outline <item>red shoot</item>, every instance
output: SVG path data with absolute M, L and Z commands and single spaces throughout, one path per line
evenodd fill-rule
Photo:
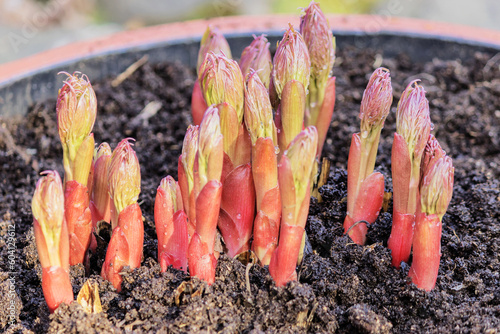
M 162 179 L 157 191 L 154 209 L 154 217 L 158 240 L 158 261 L 163 272 L 171 265 L 175 268 L 183 270 L 187 273 L 187 259 L 188 241 L 187 216 L 183 209 L 180 187 L 171 176 Z
M 71 303 L 74 299 L 69 274 L 69 245 L 68 232 L 64 214 L 64 196 L 62 182 L 57 172 L 53 171 L 47 171 L 41 174 L 44 175 L 37 183 L 34 195 L 32 201 L 32 209 L 34 224 L 34 231 L 37 249 L 42 269 L 42 287 L 45 299 L 51 313 L 53 313 L 61 303 Z
M 441 252 L 440 244 L 442 228 L 442 220 L 452 196 L 453 186 L 454 169 L 450 158 L 443 154 L 436 154 L 426 166 L 421 184 L 420 191 L 421 200 L 420 209 L 416 218 L 416 224 L 413 242 L 413 259 L 409 274 L 413 282 L 418 288 L 429 291 L 434 288 L 438 274 Z
M 118 291 L 121 291 L 121 285 L 122 279 L 120 273 L 125 265 L 133 269 L 140 267 L 143 250 L 144 232 L 144 226 L 142 220 L 142 212 L 137 202 L 140 191 L 140 184 L 141 180 L 139 162 L 130 142 L 129 139 L 124 139 L 118 145 L 113 152 L 110 163 L 108 175 L 109 185 L 109 192 L 112 202 L 112 208 L 111 212 L 113 229 L 112 236 L 107 251 L 105 261 L 102 268 L 101 275 L 103 278 L 109 280 Z
M 361 133 L 353 134 L 348 161 L 348 196 L 347 213 L 344 223 L 344 230 L 355 243 L 362 245 L 366 243 L 367 224 L 372 224 L 376 219 L 382 206 L 384 187 L 384 176 L 380 173 L 375 173 L 374 169 L 380 136 L 386 118 L 389 112 L 392 101 L 392 89 L 389 71 L 384 68 L 378 68 L 372 75 L 363 96 L 360 112 L 361 126 Z
M 430 132 L 431 125 L 429 111 L 429 103 L 425 96 L 425 89 L 418 84 L 418 79 L 410 83 L 404 91 L 398 104 L 397 113 L 397 132 L 394 136 L 391 161 L 392 161 L 393 195 L 394 200 L 393 223 L 391 234 L 387 244 L 392 253 L 392 265 L 399 269 L 401 261 L 407 262 L 410 255 L 417 210 L 417 204 L 419 200 L 420 168 L 423 154 Z

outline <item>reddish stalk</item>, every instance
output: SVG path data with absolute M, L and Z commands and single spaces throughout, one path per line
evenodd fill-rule
M 191 238 L 188 249 L 188 259 L 189 269 L 191 276 L 196 276 L 211 285 L 215 280 L 215 270 L 217 262 L 214 253 L 216 230 L 220 207 L 222 188 L 221 179 L 223 160 L 223 139 L 220 130 L 220 119 L 216 108 L 210 107 L 205 114 L 199 130 L 198 149 L 194 162 L 194 183 L 199 191 L 195 197 L 196 204 L 195 205 L 195 231 Z
M 404 91 L 398 104 L 397 113 L 397 132 L 394 136 L 392 152 L 392 170 L 394 203 L 393 210 L 393 222 L 391 234 L 388 243 L 388 247 L 392 252 L 392 265 L 399 269 L 401 261 L 408 262 L 410 254 L 415 222 L 415 215 L 417 211 L 417 204 L 419 200 L 420 168 L 423 152 L 429 137 L 431 125 L 429 113 L 429 107 L 424 88 L 418 85 L 418 79 L 410 83 Z
M 335 59 L 335 40 L 328 22 L 318 3 L 312 1 L 304 11 L 301 17 L 300 30 L 308 49 L 311 61 L 311 70 L 306 105 L 306 109 L 304 122 L 305 126 L 314 125 L 318 130 L 318 148 L 317 153 L 318 161 L 321 154 L 327 132 L 330 126 L 335 100 L 335 78 L 330 77 Z
M 296 279 L 295 267 L 296 267 L 309 209 L 311 176 L 313 172 L 317 147 L 317 131 L 315 127 L 311 126 L 304 130 L 292 141 L 280 160 L 280 164 L 278 168 L 278 173 L 282 206 L 282 216 L 279 243 L 271 258 L 269 269 L 271 275 L 275 281 L 277 286 L 283 286 L 288 282 Z
M 250 137 L 243 123 L 244 85 L 241 70 L 236 62 L 222 55 L 208 53 L 201 67 L 200 82 L 206 101 L 216 104 L 219 113 L 221 133 L 223 137 L 223 145 L 224 155 L 221 181 L 223 185 L 220 216 L 218 225 L 225 243 L 229 256 L 233 257 L 250 249 L 250 240 L 252 231 L 255 205 L 255 194 L 250 164 L 251 150 Z
M 419 288 L 428 291 L 433 289 L 437 279 L 441 254 L 441 249 L 440 244 L 442 229 L 442 219 L 446 211 L 452 196 L 454 171 L 451 159 L 443 154 L 434 155 L 426 165 L 421 185 L 421 201 L 419 211 L 417 215 L 416 224 L 413 242 L 413 259 L 409 274 L 414 284 Z
M 95 229 L 97 222 L 103 220 L 107 222 L 111 222 L 110 209 L 110 199 L 108 191 L 108 169 L 112 151 L 108 143 L 102 143 L 96 151 L 93 171 L 93 185 L 91 195 L 90 208 L 92 215 L 93 228 Z
M 373 172 L 380 138 L 380 134 L 392 103 L 392 90 L 389 72 L 386 68 L 378 68 L 372 75 L 363 96 L 359 117 L 361 121 L 361 132 L 353 134 L 348 161 L 348 196 L 347 213 L 344 223 L 344 233 L 348 234 L 355 243 L 362 245 L 366 242 L 367 225 L 374 223 L 378 216 L 382 206 L 384 190 L 384 178 L 382 174 Z
M 245 122 L 250 134 L 252 142 L 252 171 L 255 187 L 257 207 L 257 214 L 254 221 L 252 249 L 262 265 L 268 265 L 278 242 L 279 226 L 281 215 L 281 199 L 278 181 L 277 147 L 277 131 L 273 121 L 272 110 L 267 90 L 257 73 L 251 71 L 247 76 L 245 92 Z
M 113 227 L 112 236 L 107 251 L 105 260 L 101 272 L 101 276 L 105 279 L 109 280 L 118 291 L 121 291 L 121 285 L 122 279 L 120 273 L 126 265 L 133 269 L 140 267 L 142 257 L 144 236 L 144 228 L 142 220 L 142 212 L 137 202 L 140 191 L 140 184 L 141 180 L 139 163 L 136 155 L 128 139 L 124 139 L 118 145 L 113 152 L 110 162 L 108 175 L 109 185 L 109 194 L 113 203 L 111 212 Z
M 158 261 L 160 264 L 162 272 L 166 271 L 167 267 L 170 265 L 187 273 L 187 259 L 188 243 L 187 216 L 183 209 L 180 187 L 171 176 L 166 176 L 161 182 L 157 190 L 154 209 L 154 217 L 158 240 Z
M 42 269 L 42 287 L 45 299 L 50 312 L 53 313 L 61 303 L 65 303 L 70 304 L 73 300 L 73 293 L 69 275 L 69 242 L 67 226 L 65 221 L 64 212 L 64 194 L 61 179 L 56 171 L 47 171 L 41 174 L 44 175 L 37 183 L 32 202 L 32 209 L 35 239 L 40 262 Z
M 189 241 L 194 233 L 196 228 L 196 197 L 199 192 L 198 185 L 195 181 L 194 166 L 198 149 L 199 126 L 194 126 L 190 125 L 187 130 L 184 138 L 181 157 L 179 157 L 178 166 L 178 177 L 179 181 L 178 183 L 181 191 L 184 211 L 185 211 L 188 217 L 188 235 Z
M 307 47 L 301 34 L 293 29 L 291 25 L 285 33 L 282 39 L 279 43 L 273 60 L 272 83 L 270 87 L 270 92 L 273 102 L 277 109 L 275 117 L 275 121 L 278 132 L 278 142 L 281 156 L 291 142 L 303 128 L 306 105 L 306 94 L 309 84 L 311 63 Z
M 78 76 L 78 72 L 72 75 L 65 73 L 68 77 L 59 93 L 56 110 L 58 129 L 63 149 L 63 161 L 65 173 L 65 214 L 68 227 L 70 243 L 70 264 L 73 265 L 84 262 L 91 241 L 92 219 L 89 207 L 89 192 L 87 186 L 91 169 L 94 146 L 94 138 L 91 132 L 95 121 L 97 105 L 95 94 L 90 83 L 85 75 Z

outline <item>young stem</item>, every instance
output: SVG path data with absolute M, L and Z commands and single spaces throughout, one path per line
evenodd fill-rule
M 305 121 L 305 126 L 313 125 L 317 127 L 318 118 L 322 105 L 324 99 L 325 91 L 325 84 L 321 85 L 318 85 L 318 80 L 311 79 L 308 87 L 309 93 L 307 96 L 307 106 L 308 110 L 306 114 Z
M 353 213 L 354 207 L 360 190 L 364 180 L 374 171 L 375 162 L 380 138 L 380 127 L 375 127 L 363 138 L 363 133 L 359 134 L 361 141 L 361 152 L 360 157 L 358 178 L 356 183 L 356 188 L 354 193 L 354 197 L 348 204 L 348 212 Z
M 417 217 L 413 246 L 413 261 L 409 273 L 413 283 L 419 288 L 428 291 L 432 290 L 435 285 L 438 273 L 441 254 L 441 248 L 440 244 L 442 229 L 441 221 L 438 215 L 434 214 L 428 215 L 424 213 L 420 213 Z
M 417 210 L 417 203 L 420 199 L 418 194 L 419 190 L 420 178 L 420 160 L 414 159 L 412 162 L 411 171 L 411 175 L 409 187 L 409 193 L 408 202 L 407 206 L 406 213 L 411 214 L 415 214 Z

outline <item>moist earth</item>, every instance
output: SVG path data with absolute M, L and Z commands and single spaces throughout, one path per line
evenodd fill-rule
M 500 73 L 498 57 L 480 52 L 466 61 L 436 59 L 425 63 L 414 63 L 404 54 L 384 59 L 379 51 L 369 49 L 339 48 L 334 73 L 337 78 L 337 98 L 334 115 L 323 153 L 332 163 L 327 182 L 319 190 L 322 202 L 313 197 L 306 229 L 310 246 L 298 271 L 298 280 L 281 289 L 275 286 L 267 268 L 241 262 L 222 254 L 218 262 L 215 283 L 211 286 L 171 267 L 163 274 L 157 262 L 157 240 L 153 218 L 154 197 L 161 178 L 169 174 L 177 178 L 177 163 L 185 131 L 190 122 L 190 96 L 195 78 L 195 69 L 168 62 L 156 65 L 147 63 L 116 87 L 111 84 L 113 78 L 93 83 L 98 100 L 98 116 L 94 129 L 96 142 L 108 141 L 113 148 L 124 137 L 134 137 L 142 174 L 142 192 L 139 198 L 145 225 L 144 257 L 141 267 L 133 271 L 125 270 L 121 294 L 99 276 L 104 256 L 104 248 L 92 259 L 89 276 L 97 283 L 104 313 L 87 314 L 79 304 L 63 305 L 51 316 L 44 301 L 40 280 L 41 274 L 32 230 L 31 199 L 40 171 L 55 168 L 62 176 L 62 151 L 58 137 L 54 99 L 33 105 L 22 120 L 0 119 L 0 295 L 0 328 L 9 333 L 146 333 L 194 333 L 198 332 L 247 333 L 333 333 L 498 333 L 500 326 L 500 279 L 499 275 L 500 199 Z M 443 220 L 442 255 L 436 287 L 430 292 L 419 291 L 408 279 L 409 264 L 397 270 L 390 265 L 391 256 L 386 244 L 391 230 L 392 201 L 369 228 L 367 246 L 358 246 L 343 234 L 343 222 L 346 212 L 347 178 L 346 168 L 351 135 L 359 130 L 358 114 L 363 91 L 373 70 L 379 66 L 390 68 L 394 93 L 392 109 L 382 133 L 376 167 L 385 177 L 386 192 L 392 192 L 391 172 L 391 148 L 395 124 L 395 109 L 401 93 L 410 81 L 420 78 L 427 92 L 435 135 L 455 164 L 455 181 L 453 198 Z M 14 269 L 9 266 L 7 240 L 9 225 L 15 225 L 16 245 Z M 88 278 L 82 266 L 74 266 L 71 271 L 75 296 Z M 150 102 L 156 102 L 160 110 L 147 117 L 141 111 Z M 10 324 L 8 309 L 12 300 L 15 306 L 15 324 Z M 14 284 L 16 298 L 5 297 Z

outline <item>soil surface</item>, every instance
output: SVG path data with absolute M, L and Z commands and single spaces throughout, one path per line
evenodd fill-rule
M 51 316 L 44 301 L 40 280 L 41 273 L 32 232 L 31 197 L 40 171 L 54 169 L 63 175 L 62 152 L 56 126 L 55 101 L 44 101 L 33 106 L 22 121 L 1 120 L 0 133 L 0 295 L 0 328 L 9 333 L 146 333 L 194 333 L 198 332 L 249 333 L 333 333 L 498 333 L 500 326 L 500 183 L 500 69 L 493 55 L 479 53 L 465 62 L 436 60 L 426 63 L 412 63 L 405 54 L 387 60 L 376 51 L 339 47 L 334 73 L 337 77 L 337 104 L 323 155 L 333 162 L 328 182 L 320 190 L 323 202 L 312 200 L 307 229 L 311 249 L 298 269 L 299 280 L 279 289 L 274 285 L 267 268 L 245 265 L 224 255 L 219 258 L 215 283 L 211 287 L 172 268 L 161 274 L 157 259 L 157 241 L 153 218 L 154 196 L 161 179 L 168 174 L 177 177 L 177 161 L 185 131 L 190 121 L 190 95 L 194 80 L 194 70 L 178 64 L 145 65 L 117 87 L 112 87 L 111 79 L 93 83 L 98 99 L 98 116 L 94 130 L 96 142 L 108 141 L 113 148 L 124 137 L 133 137 L 142 172 L 142 189 L 140 203 L 144 217 L 145 235 L 144 258 L 140 269 L 125 272 L 122 292 L 118 293 L 99 276 L 104 253 L 93 259 L 90 276 L 97 282 L 104 313 L 87 315 L 79 304 L 63 305 Z M 383 130 L 376 169 L 385 175 L 387 192 L 392 192 L 390 155 L 395 123 L 395 108 L 402 91 L 411 80 L 419 78 L 427 91 L 435 135 L 455 163 L 455 182 L 453 198 L 443 221 L 442 256 L 436 288 L 428 293 L 417 289 L 407 278 L 409 265 L 397 270 L 390 265 L 390 252 L 386 247 L 391 228 L 392 202 L 369 229 L 367 246 L 358 246 L 342 235 L 346 209 L 347 157 L 352 133 L 359 131 L 358 113 L 363 91 L 373 70 L 380 65 L 390 68 L 395 99 L 391 113 Z M 82 267 L 77 266 L 72 269 L 73 288 L 76 295 L 87 278 Z M 15 227 L 16 241 L 15 262 L 10 266 L 8 248 L 9 225 Z M 149 120 L 139 116 L 146 104 L 157 101 L 162 106 Z M 9 305 L 15 304 L 16 323 L 9 324 Z M 6 298 L 10 288 L 15 288 L 16 298 Z

